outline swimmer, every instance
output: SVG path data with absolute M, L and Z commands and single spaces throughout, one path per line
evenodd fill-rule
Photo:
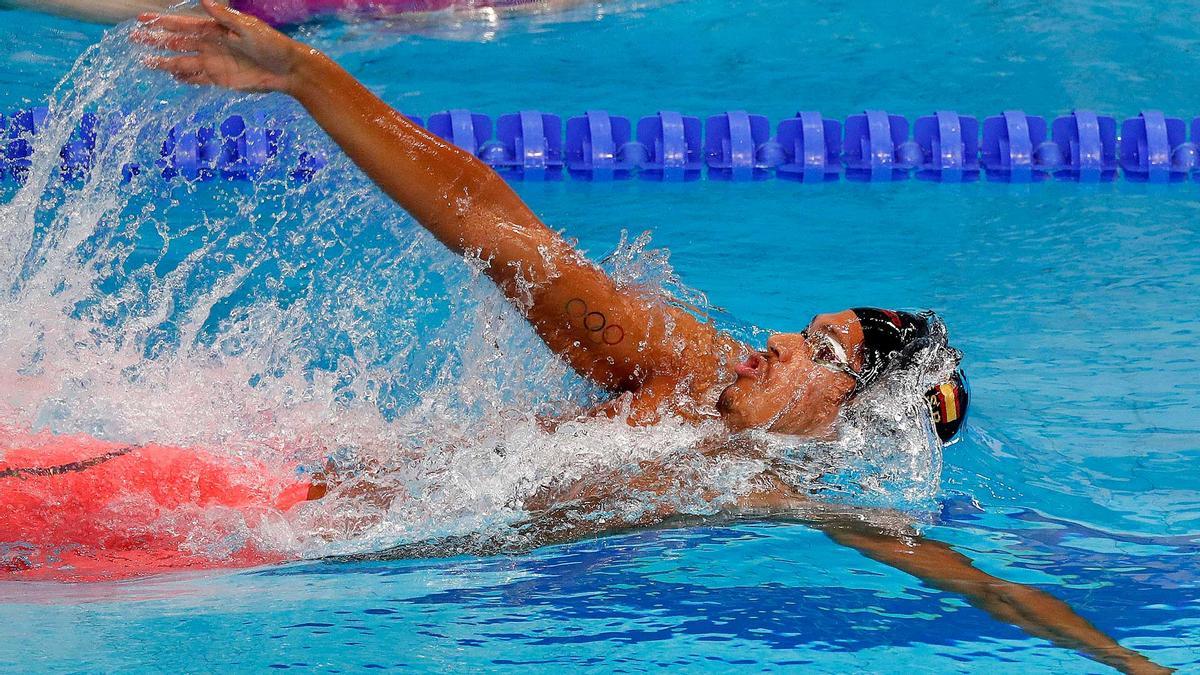
M 934 338 L 932 317 L 867 307 L 817 315 L 802 332 L 771 335 L 765 351 L 756 351 L 681 308 L 621 287 L 539 219 L 513 189 L 479 159 L 420 127 L 382 101 L 324 54 L 281 34 L 262 21 L 209 0 L 201 0 L 208 17 L 144 14 L 133 40 L 171 53 L 150 58 L 146 63 L 184 83 L 253 92 L 280 92 L 294 97 L 345 152 L 386 193 L 452 252 L 483 261 L 485 272 L 546 344 L 580 374 L 613 393 L 613 401 L 590 411 L 590 415 L 623 419 L 631 425 L 654 424 L 666 415 L 693 423 L 721 422 L 733 433 L 758 430 L 822 440 L 834 436 L 836 422 L 847 403 L 870 392 Z M 770 472 L 757 476 L 735 510 L 757 513 L 797 513 L 833 540 L 918 577 L 934 587 L 960 594 L 998 619 L 1126 672 L 1166 672 L 1143 656 L 1121 646 L 1046 592 L 990 576 L 945 544 L 923 538 L 899 538 L 835 507 L 820 507 Z M 960 372 L 928 393 L 933 430 L 948 443 L 960 429 L 970 401 Z M 657 465 L 633 480 L 635 488 L 664 493 L 667 483 L 679 479 L 670 466 Z M 553 495 L 542 493 L 529 500 L 528 511 L 550 523 L 555 518 Z M 660 511 L 630 527 L 661 522 L 672 514 Z
M 445 11 L 490 9 L 511 11 L 557 9 L 579 4 L 585 0 L 291 0 L 228 0 L 229 6 L 278 26 L 303 22 L 325 14 L 350 13 L 363 16 L 382 17 L 402 15 L 419 15 Z M 94 23 L 111 24 L 129 20 L 144 12 L 165 11 L 180 4 L 180 0 L 0 0 L 0 9 L 19 9 L 43 12 Z

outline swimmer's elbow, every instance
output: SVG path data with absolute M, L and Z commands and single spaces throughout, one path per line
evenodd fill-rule
M 543 224 L 505 180 L 489 167 L 480 163 L 478 168 L 463 172 L 456 180 L 450 191 L 453 197 L 449 204 L 457 217 L 466 223 L 487 223 L 490 227 L 500 222 L 506 226 L 505 238 L 510 238 L 519 233 L 511 228 L 518 225 L 526 235 L 531 233 L 526 227 L 537 224 L 539 233 Z
M 493 206 L 515 198 L 515 194 L 510 185 L 493 170 L 480 162 L 472 171 L 466 172 L 459 178 L 458 187 L 463 196 L 470 200 L 475 207 L 484 210 L 488 210 Z
M 461 179 L 471 194 L 476 196 L 475 203 L 486 208 L 498 205 L 503 206 L 510 206 L 518 205 L 525 213 L 532 213 L 519 197 L 510 184 L 495 171 L 477 158 L 471 156 L 472 164 L 472 170 L 465 172 Z
M 394 196 L 400 204 L 437 238 L 457 253 L 469 252 L 501 265 L 488 271 L 498 283 L 508 282 L 512 272 L 506 262 L 517 260 L 529 261 L 535 258 L 538 244 L 545 243 L 544 234 L 549 232 L 502 178 L 485 166 L 482 171 L 469 167 L 445 178 L 441 184 L 429 184 L 422 188 L 410 185 Z

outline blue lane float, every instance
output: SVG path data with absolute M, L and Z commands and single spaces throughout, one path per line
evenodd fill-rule
M 1186 129 L 1184 121 L 1178 118 L 1167 118 L 1160 110 L 1143 111 L 1137 118 L 1125 120 L 1121 127 L 1120 157 L 1122 169 L 1131 180 L 1159 183 L 1182 180 L 1195 166 L 1195 145 L 1185 143 Z
M 744 111 L 732 111 L 707 118 L 705 126 L 705 144 L 704 154 L 710 178 L 739 181 L 764 179 L 774 165 L 771 161 L 773 156 L 759 150 L 766 147 L 770 139 L 770 123 L 766 116 L 751 114 Z
M 795 118 L 783 120 L 778 124 L 776 141 L 782 154 L 782 160 L 776 167 L 777 177 L 805 182 L 822 182 L 836 180 L 840 176 L 842 148 L 840 122 L 823 118 L 819 112 L 804 111 L 797 113 Z
M 861 181 L 886 182 L 910 179 L 956 183 L 980 180 L 1026 183 L 1055 179 L 1092 183 L 1114 181 L 1120 175 L 1133 182 L 1170 183 L 1200 178 L 1200 116 L 1190 122 L 1150 109 L 1124 121 L 1083 108 L 1051 120 L 1014 109 L 980 119 L 943 109 L 914 120 L 880 110 L 867 110 L 838 121 L 804 110 L 772 127 L 768 117 L 737 109 L 702 119 L 675 111 L 660 111 L 637 120 L 594 109 L 563 121 L 559 115 L 529 109 L 493 118 L 474 111 L 457 109 L 409 119 L 479 158 L 511 180 L 560 180 L 564 173 L 575 180 L 603 182 L 630 179 L 678 182 L 698 180 L 753 181 L 777 178 L 799 182 Z M 280 178 L 300 183 L 312 181 L 328 163 L 327 156 L 258 110 L 216 121 L 193 115 L 171 127 L 149 164 L 130 163 L 121 167 L 122 181 L 154 176 L 170 181 L 257 181 Z M 24 182 L 31 168 L 35 147 L 49 120 L 49 109 L 39 107 L 0 115 L 0 180 Z M 84 114 L 67 141 L 59 150 L 61 177 L 74 182 L 90 174 L 99 134 L 119 127 L 120 118 Z
M 1037 116 L 1029 116 L 1019 110 L 1008 110 L 999 115 L 986 118 L 983 123 L 981 154 L 981 162 L 990 177 L 995 177 L 1012 182 L 1029 182 L 1043 179 L 1051 172 L 1059 168 L 1051 153 L 1042 152 L 1035 156 L 1035 149 L 1040 149 L 1046 141 L 1046 126 L 1044 118 Z M 1052 163 L 1046 164 L 1048 158 Z
M 1102 116 L 1090 111 L 1080 110 L 1055 120 L 1052 125 L 1052 140 L 1060 148 L 1063 164 L 1062 173 L 1081 182 L 1092 183 L 1115 179 L 1117 171 L 1117 127 L 1115 117 Z
M 637 142 L 642 146 L 638 163 L 640 175 L 648 179 L 664 181 L 690 181 L 700 178 L 702 166 L 701 133 L 701 122 L 699 118 L 672 111 L 660 111 L 656 115 L 644 117 L 637 123 Z
M 523 111 L 518 113 L 499 116 L 496 126 L 500 152 L 486 153 L 485 160 L 500 173 L 520 180 L 542 181 L 560 179 L 563 164 L 562 155 L 561 117 L 536 111 Z
M 610 115 L 607 111 L 591 110 L 582 115 L 568 119 L 566 127 L 565 160 L 569 174 L 575 179 L 599 181 L 628 179 L 637 166 L 636 158 L 631 158 L 628 149 L 632 139 L 630 122 L 628 118 Z
M 844 161 L 847 178 L 853 180 L 888 181 L 905 179 L 915 164 L 915 155 L 908 140 L 908 122 L 904 117 L 877 110 L 868 110 L 861 114 L 848 116 L 844 126 Z
M 48 116 L 48 109 L 44 107 L 18 111 L 6 118 L 0 114 L 0 131 L 4 132 L 3 155 L 0 159 L 0 176 L 6 176 L 19 182 L 24 180 L 32 164 L 33 146 L 33 138 L 45 127 Z
M 474 155 L 479 155 L 484 145 L 492 136 L 492 122 L 487 116 L 460 109 L 436 113 L 429 118 L 428 129 L 440 137 L 450 141 L 460 148 Z M 409 119 L 419 124 L 419 119 L 409 115 Z
M 920 152 L 917 177 L 944 182 L 965 182 L 977 180 L 979 175 L 979 124 L 975 118 L 961 115 L 951 111 L 939 111 L 932 115 L 918 118 L 914 125 L 914 140 Z

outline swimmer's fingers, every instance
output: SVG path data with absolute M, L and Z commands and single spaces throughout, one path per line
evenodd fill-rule
M 200 0 L 201 7 L 218 23 L 227 29 L 243 36 L 251 29 L 262 22 L 251 16 L 230 8 L 213 0 Z
M 203 72 L 199 73 L 194 73 L 175 75 L 173 74 L 174 79 L 185 84 L 200 85 L 214 85 L 216 84 L 208 74 Z
M 227 31 L 224 27 L 212 19 L 206 17 L 184 16 L 172 14 L 148 13 L 143 13 L 138 16 L 139 30 L 155 30 L 202 35 L 218 35 Z
M 213 84 L 211 77 L 207 74 L 199 57 L 195 56 L 175 56 L 173 57 L 149 57 L 144 60 L 145 65 L 153 69 L 167 72 L 179 81 L 191 84 Z
M 203 38 L 193 34 L 158 31 L 148 31 L 139 29 L 132 32 L 130 38 L 134 42 L 156 48 L 180 52 L 197 52 Z

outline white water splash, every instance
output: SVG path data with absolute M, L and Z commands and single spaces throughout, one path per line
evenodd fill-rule
M 628 522 L 665 501 L 680 513 L 711 513 L 744 491 L 750 477 L 771 465 L 794 483 L 839 499 L 889 505 L 918 503 L 936 494 L 940 456 L 915 408 L 874 400 L 868 414 L 852 415 L 838 443 L 803 443 L 766 434 L 750 435 L 761 451 L 748 459 L 708 459 L 698 449 L 724 434 L 717 424 L 698 427 L 674 421 L 636 430 L 618 421 L 571 422 L 547 432 L 538 419 L 584 409 L 605 398 L 556 359 L 478 271 L 448 253 L 369 183 L 288 100 L 180 87 L 137 66 L 141 52 L 126 43 L 128 28 L 117 28 L 79 60 L 54 93 L 50 126 L 40 133 L 29 179 L 0 210 L 0 424 L 133 442 L 152 441 L 255 458 L 282 467 L 322 465 L 328 455 L 357 468 L 329 496 L 250 529 L 226 523 L 210 541 L 199 529 L 189 546 L 214 553 L 243 543 L 298 556 L 378 550 L 401 543 L 506 528 L 526 517 L 524 502 L 547 487 L 596 477 L 629 478 L 647 460 L 688 467 L 693 485 L 658 495 L 630 491 L 606 503 L 605 518 Z M 191 112 L 211 122 L 252 109 L 268 111 L 267 122 L 287 131 L 273 179 L 249 183 L 163 181 L 154 165 L 160 139 Z M 674 277 L 665 251 L 651 250 L 646 235 L 620 244 L 604 263 L 619 283 L 642 287 L 698 312 L 712 313 L 744 340 L 762 340 L 765 332 L 729 322 Z M 61 185 L 57 152 L 84 111 L 103 118 L 92 173 L 80 185 Z M 332 159 L 312 185 L 294 184 L 286 175 L 301 150 L 322 151 Z M 144 167 L 140 176 L 123 183 L 121 168 L 133 161 Z M 921 382 L 896 383 L 919 401 Z M 213 511 L 208 519 L 239 517 Z

